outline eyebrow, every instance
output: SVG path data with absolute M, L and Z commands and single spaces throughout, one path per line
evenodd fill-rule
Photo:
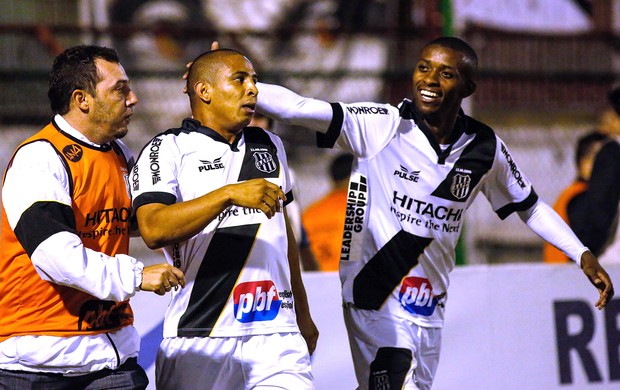
M 440 62 L 440 67 L 444 69 L 449 69 L 454 70 L 458 72 L 459 71 L 459 67 L 457 66 L 451 66 L 441 63 Z M 434 61 L 423 58 L 420 58 L 418 62 L 432 63 Z
M 120 86 L 126 86 L 130 85 L 130 83 L 129 79 L 119 79 L 110 86 L 111 91 L 112 90 L 115 89 Z
M 234 71 L 230 76 L 232 77 L 242 75 L 254 77 L 257 77 L 257 73 L 256 72 L 240 71 Z

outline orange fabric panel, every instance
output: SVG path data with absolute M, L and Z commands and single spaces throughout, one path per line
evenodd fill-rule
M 347 196 L 347 189 L 341 190 L 334 190 L 326 196 L 310 206 L 303 212 L 302 219 L 311 247 L 321 271 L 337 271 L 339 266 L 340 254 L 344 230 Z

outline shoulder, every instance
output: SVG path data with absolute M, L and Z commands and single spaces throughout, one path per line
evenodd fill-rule
M 158 149 L 164 144 L 175 144 L 180 136 L 189 134 L 194 133 L 196 129 L 187 126 L 187 121 L 192 119 L 185 119 L 180 127 L 170 128 L 157 134 L 150 139 L 146 144 L 143 149 L 141 155 L 145 149 L 151 149 L 155 148 Z
M 129 161 L 133 159 L 133 153 L 129 147 L 122 141 L 122 140 L 118 139 L 113 142 L 120 151 L 125 157 L 126 160 Z
M 31 140 L 20 145 L 14 153 L 12 166 L 18 163 L 26 163 L 33 166 L 54 165 L 61 165 L 61 155 L 53 145 L 52 143 L 44 139 L 40 139 L 36 140 Z
M 280 146 L 283 144 L 281 138 L 270 130 L 262 129 L 264 128 L 250 126 L 245 128 L 243 132 L 246 142 L 258 144 L 271 145 Z
M 16 150 L 6 169 L 7 175 L 10 170 L 18 176 L 23 178 L 36 181 L 41 175 L 45 176 L 51 174 L 60 180 L 65 180 L 68 176 L 68 167 L 64 158 L 61 154 L 50 142 L 43 140 L 38 140 L 23 144 Z
M 499 139 L 492 128 L 486 124 L 470 116 L 462 114 L 464 120 L 465 126 L 465 132 L 469 134 L 475 134 L 482 137 L 495 138 Z
M 599 156 L 604 155 L 612 155 L 616 157 L 620 154 L 620 144 L 618 140 L 616 139 L 610 139 L 610 140 L 604 143 L 601 148 L 598 154 Z

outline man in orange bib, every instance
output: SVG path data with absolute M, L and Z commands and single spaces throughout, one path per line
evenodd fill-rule
M 131 213 L 128 174 L 133 162 L 129 149 L 119 140 L 125 135 L 137 98 L 114 50 L 96 46 L 78 46 L 66 50 L 55 59 L 50 76 L 49 98 L 54 116 L 52 122 L 18 146 L 9 163 L 3 179 L 2 196 L 2 223 L 0 241 L 0 388 L 143 389 L 149 384 L 145 372 L 137 363 L 140 338 L 134 326 L 129 298 L 141 289 L 162 295 L 176 285 L 185 286 L 183 272 L 166 263 L 146 267 L 128 254 Z

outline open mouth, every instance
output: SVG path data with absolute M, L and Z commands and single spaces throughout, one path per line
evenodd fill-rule
M 419 93 L 420 96 L 423 101 L 432 101 L 440 98 L 441 95 L 438 93 L 432 91 L 426 90 L 420 90 Z
M 254 113 L 256 108 L 256 104 L 254 103 L 247 103 L 249 104 L 244 104 L 242 107 L 245 111 L 253 114 Z

